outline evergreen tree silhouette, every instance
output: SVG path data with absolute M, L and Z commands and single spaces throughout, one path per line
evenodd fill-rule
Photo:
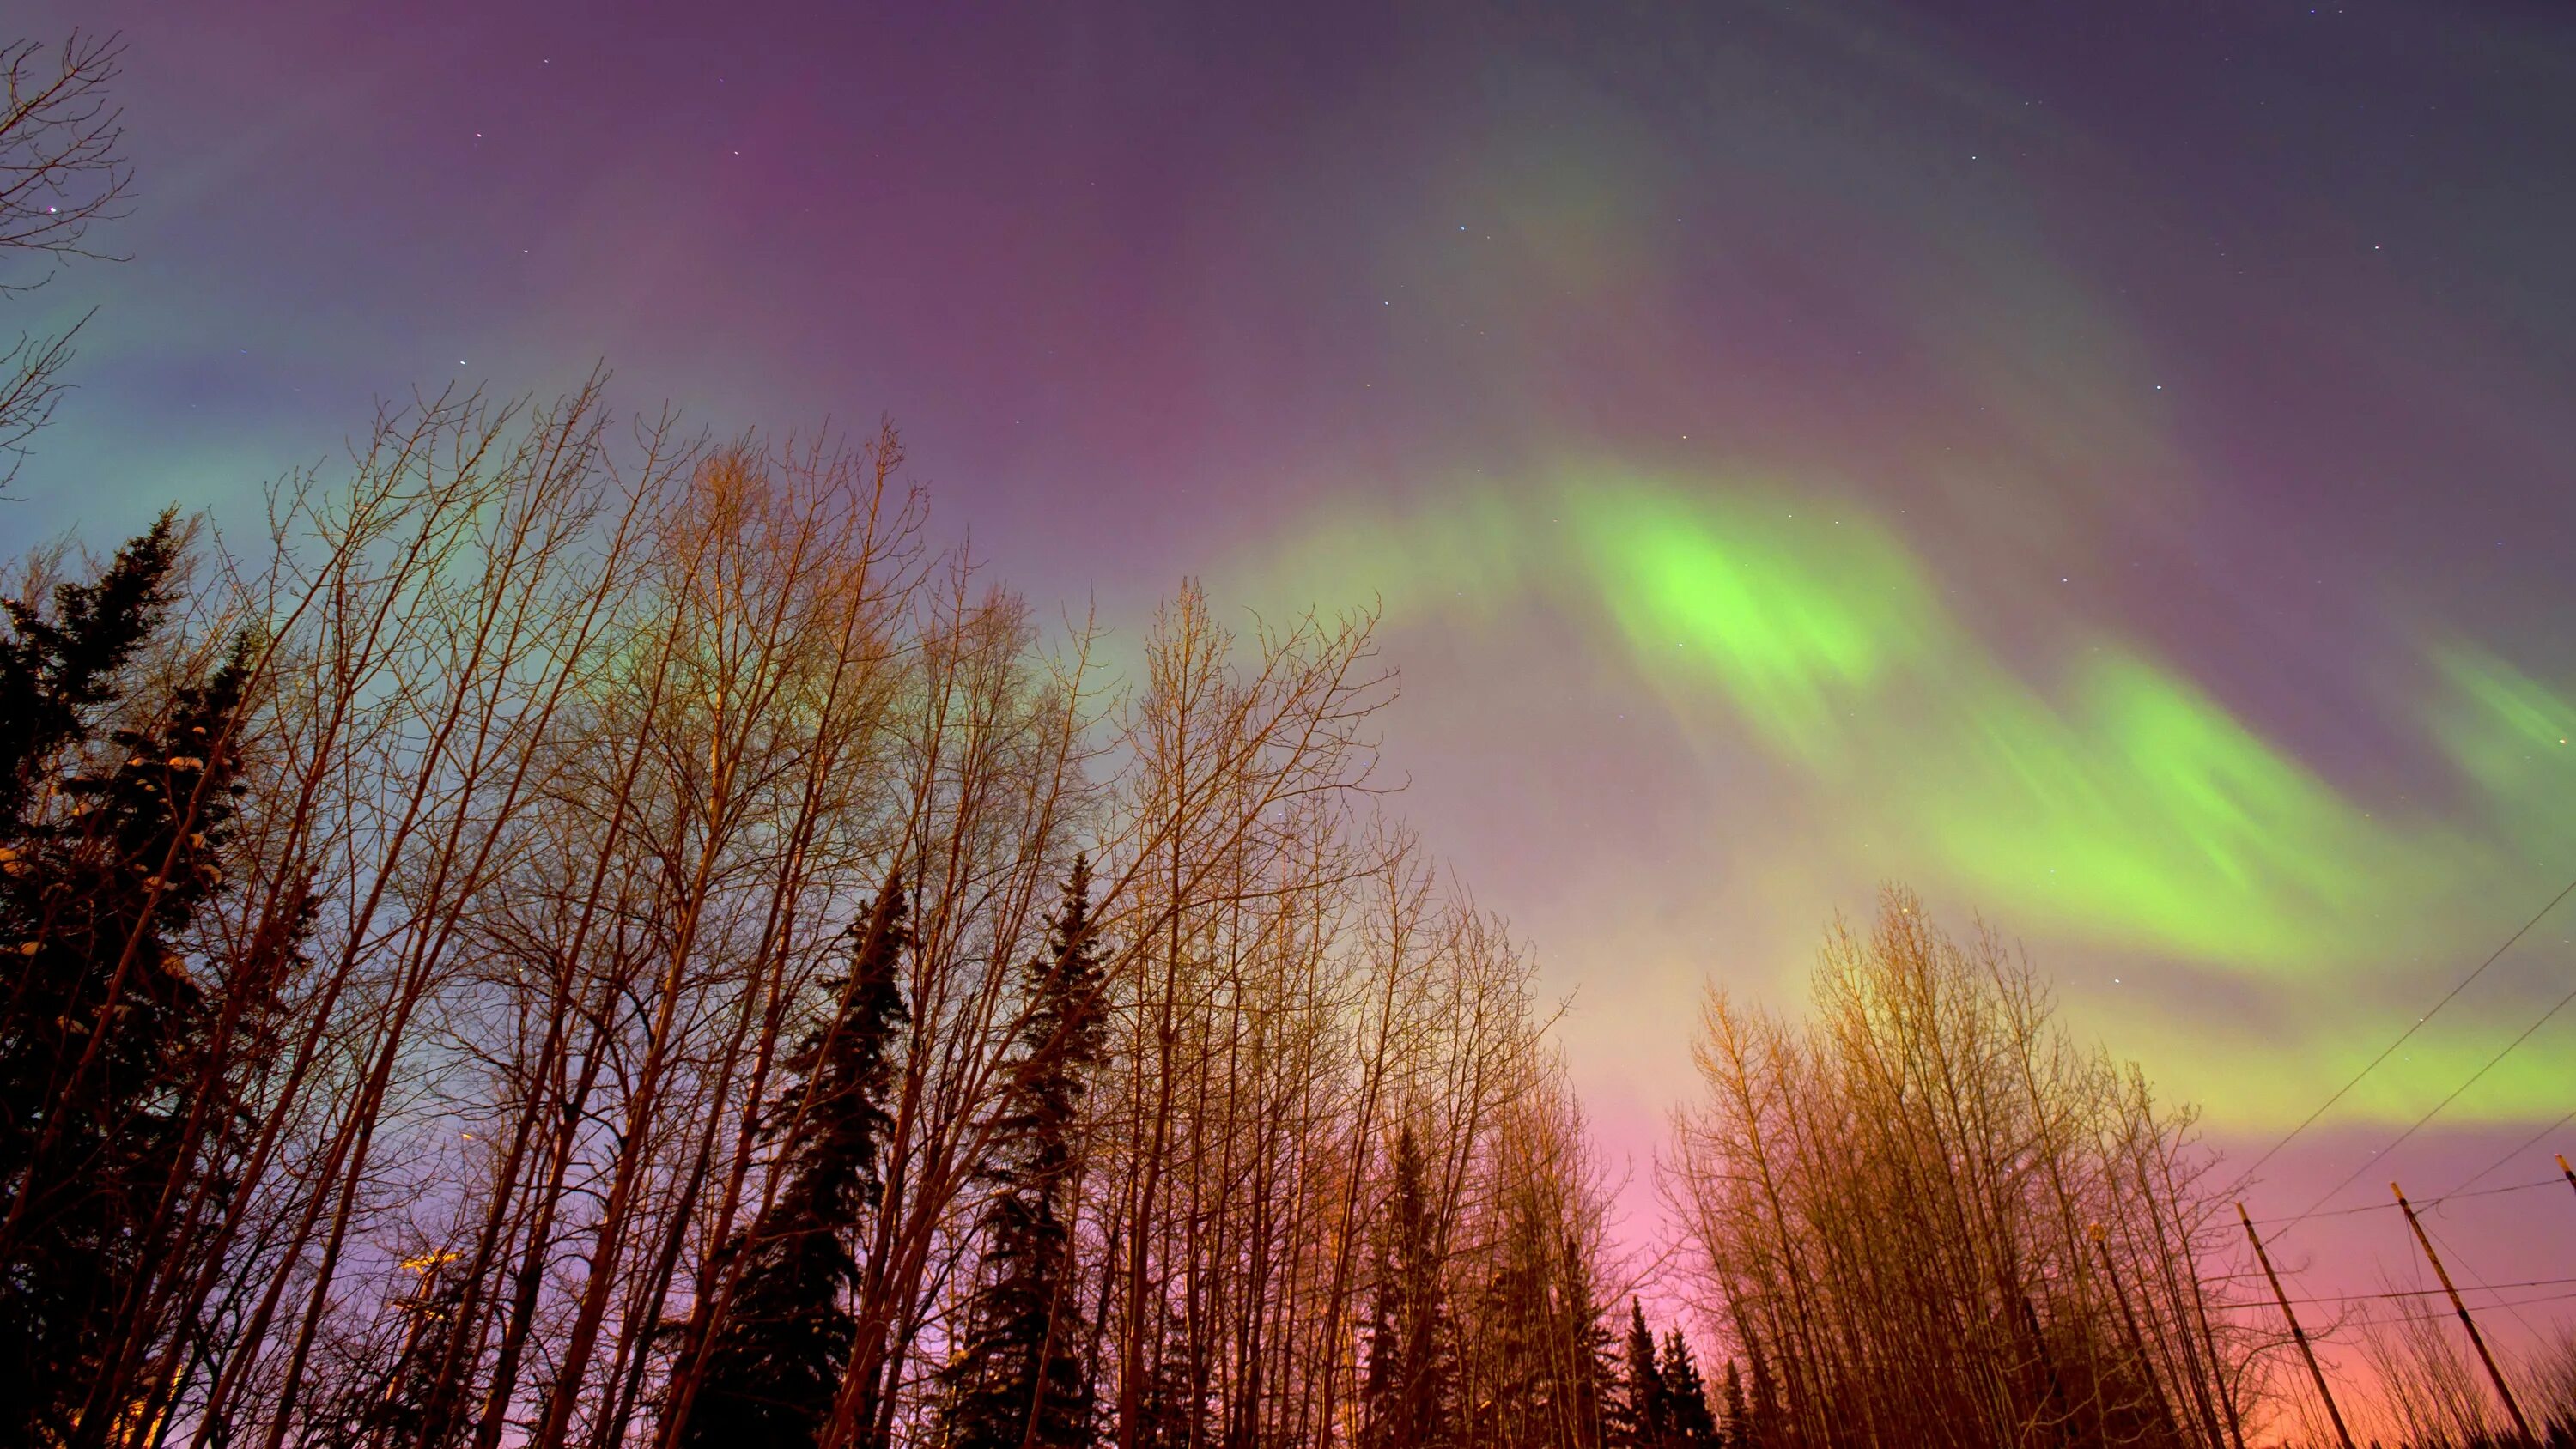
M 148 531 L 125 544 L 92 584 L 63 584 L 55 590 L 50 615 L 26 600 L 0 600 L 11 627 L 8 639 L 0 641 L 0 829 L 13 841 L 25 831 L 29 806 L 45 782 L 46 766 L 60 751 L 89 739 L 102 709 L 127 691 L 126 671 L 136 652 L 164 622 L 172 602 L 180 545 L 174 516 L 166 511 Z
M 140 655 L 168 619 L 181 550 L 172 517 L 127 544 L 93 583 L 59 586 L 48 613 L 21 599 L 2 602 L 11 629 L 0 645 L 0 956 L 9 966 L 0 1001 L 0 1429 L 11 1442 L 57 1443 L 69 1434 L 140 1286 L 184 1251 L 172 1205 L 190 1182 L 219 1178 L 238 1123 L 217 1030 L 226 992 L 263 993 L 296 947 L 307 912 L 230 959 L 190 959 L 191 929 L 230 885 L 223 870 L 242 786 L 235 728 L 250 674 L 246 640 L 207 672 L 139 702 Z M 245 1060 L 266 1043 L 251 1010 L 247 1030 L 229 1037 L 231 1054 Z
M 1410 1125 L 1400 1130 L 1394 1160 L 1394 1181 L 1379 1239 L 1367 1367 L 1363 1384 L 1363 1443 L 1366 1449 L 1438 1449 L 1450 1442 L 1454 1403 L 1449 1337 L 1442 1297 L 1438 1225 L 1424 1185 L 1422 1164 Z
M 399 1265 L 418 1279 L 412 1291 L 393 1301 L 405 1327 L 390 1368 L 380 1384 L 362 1384 L 365 1395 L 336 1432 L 328 1428 L 318 1436 L 323 1443 L 418 1446 L 434 1437 L 441 1443 L 454 1443 L 456 1435 L 431 1427 L 439 1420 L 453 1421 L 455 1390 L 440 1387 L 438 1369 L 456 1335 L 466 1282 L 451 1268 L 459 1254 L 433 1248 Z
M 1723 1379 L 1720 1430 L 1721 1442 L 1729 1449 L 1747 1449 L 1756 1442 L 1751 1436 L 1748 1407 L 1741 1373 L 1735 1359 L 1727 1362 Z
M 1600 1445 L 1610 1417 L 1610 1398 L 1604 1387 L 1615 1382 L 1617 1342 L 1604 1320 L 1592 1276 L 1593 1265 L 1570 1232 L 1562 1241 L 1559 1259 L 1567 1324 L 1573 1341 L 1565 1346 L 1573 1377 L 1558 1390 L 1565 1398 L 1568 1412 L 1562 1416 L 1574 1426 L 1573 1443 L 1578 1446 Z
M 1200 1377 L 1194 1368 L 1190 1346 L 1183 1323 L 1176 1317 L 1165 1313 L 1158 1334 L 1158 1345 L 1147 1365 L 1137 1420 L 1137 1449 L 1188 1449 L 1205 1441 L 1199 1437 L 1207 1411 L 1206 1397 L 1197 1388 Z
M 995 1139 L 994 1193 L 983 1210 L 983 1282 L 965 1307 L 965 1347 L 943 1372 L 946 1449 L 1061 1449 L 1090 1442 L 1094 1392 L 1080 1340 L 1072 1235 L 1075 1132 L 1081 1099 L 1104 1046 L 1104 982 L 1089 919 L 1090 874 L 1086 859 L 1077 856 L 1051 927 L 1047 952 L 1025 966 L 1028 1001 L 1014 1078 L 1005 1091 Z
M 859 1265 L 850 1240 L 881 1194 L 879 1150 L 890 1120 L 885 1104 L 893 1073 L 892 1047 L 908 1019 L 899 970 L 910 939 L 899 871 L 887 880 L 854 936 L 849 969 L 832 983 L 839 1001 L 832 1020 L 783 1065 L 797 1080 L 770 1115 L 770 1125 L 782 1138 L 779 1192 L 750 1228 L 721 1249 L 742 1262 L 735 1292 L 717 1322 L 705 1326 L 704 1369 L 674 1441 L 691 1449 L 805 1449 L 829 1415 L 857 1330 L 843 1296 L 857 1283 Z
M 1459 1383 L 1463 1432 L 1471 1442 L 1556 1446 L 1565 1430 L 1590 1421 L 1583 1360 L 1592 1347 L 1582 1334 L 1588 1291 L 1580 1262 L 1562 1259 L 1560 1249 L 1570 1249 L 1549 1226 L 1535 1200 L 1517 1197 L 1506 1210 L 1501 1247 L 1481 1288 L 1477 1316 L 1481 1346 L 1473 1377 Z
M 1719 1442 L 1717 1425 L 1708 1400 L 1706 1385 L 1680 1329 L 1667 1329 L 1659 1372 L 1668 1410 L 1670 1443 L 1680 1449 L 1715 1449 Z
M 1627 1449 L 1671 1449 L 1673 1442 L 1673 1409 L 1657 1359 L 1655 1341 L 1644 1319 L 1640 1302 L 1632 1297 L 1630 1330 L 1627 1335 L 1619 1429 Z
M 1739 1439 L 1739 1449 L 1783 1449 L 1788 1440 L 1776 1384 L 1757 1343 L 1748 1343 L 1748 1356 L 1751 1362 L 1749 1403 L 1744 1422 L 1745 1428 Z

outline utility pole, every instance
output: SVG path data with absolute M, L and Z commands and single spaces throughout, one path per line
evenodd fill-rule
M 2107 1235 L 2102 1223 L 2093 1222 L 2088 1230 L 2110 1282 L 2125 1325 L 2134 1357 L 2155 1398 L 2161 1421 L 2169 1435 L 2181 1438 L 2176 1420 L 2152 1361 L 2148 1356 L 2139 1328 L 2114 1262 L 2107 1247 Z M 2214 1439 L 2216 1426 L 2213 1422 L 2210 1426 Z
M 2407 1198 L 2398 1184 L 2391 1182 L 2392 1192 L 2474 1346 L 2523 1443 L 2535 1443 L 2532 1432 L 2512 1392 Z
M 2342 1449 L 2357 1449 L 2343 1420 L 2308 1339 L 2300 1325 L 2250 1218 L 2241 1202 L 2236 1204 L 2240 1219 L 2287 1322 L 2294 1340 L 2301 1353 L 2331 1420 Z
M 2564 1153 L 2557 1153 L 2555 1159 L 2571 1188 L 2576 1188 L 2576 1169 L 2571 1169 Z

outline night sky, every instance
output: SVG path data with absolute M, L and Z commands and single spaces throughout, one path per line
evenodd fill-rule
M 1195 7 L 39 3 L 11 7 L 13 34 L 122 27 L 137 208 L 110 238 L 132 261 L 74 268 L 0 321 L 44 328 L 97 304 L 70 395 L 0 517 L 11 550 L 67 530 L 104 545 L 174 498 L 254 532 L 263 481 L 337 456 L 379 399 L 454 384 L 553 389 L 606 360 L 626 408 L 675 403 L 716 431 L 897 421 L 944 541 L 965 540 L 1036 600 L 1134 625 L 1186 574 L 1234 611 L 1378 602 L 1405 691 L 1384 732 L 1406 815 L 1533 944 L 1572 1011 L 1560 1033 L 1605 1139 L 1634 1168 L 1628 1236 L 1656 1236 L 1650 1176 L 1704 980 L 1793 1007 L 1821 924 L 1897 880 L 2024 943 L 2076 1024 L 2193 1101 L 2240 1164 L 2275 1142 L 2576 875 L 2576 13 L 2558 5 L 1863 5 Z M 2264 1169 L 2256 1215 L 2304 1210 L 2576 987 L 2571 899 Z M 2550 1020 L 2327 1207 L 2440 1194 L 2576 1108 L 2576 1007 Z M 2481 1282 L 2576 1277 L 2576 1204 L 2563 1186 L 2453 1202 L 2427 1219 Z M 2401 1222 L 2376 1209 L 2303 1223 L 2283 1251 L 2317 1294 L 2416 1281 Z M 2543 1182 L 2564 1127 L 2475 1185 Z

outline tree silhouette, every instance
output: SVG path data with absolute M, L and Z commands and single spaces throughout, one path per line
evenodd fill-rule
M 1747 1345 L 1751 1363 L 1749 1404 L 1732 1449 L 1783 1449 L 1788 1440 L 1783 1421 L 1783 1411 L 1774 1378 L 1758 1346 Z
M 1708 1399 L 1706 1384 L 1679 1328 L 1667 1329 L 1658 1373 L 1668 1408 L 1670 1443 L 1680 1449 L 1715 1449 L 1719 1442 L 1718 1428 Z
M 1757 1442 L 1750 1424 L 1750 1412 L 1746 1399 L 1742 1376 L 1737 1362 L 1731 1358 L 1726 1365 L 1723 1378 L 1720 1426 L 1720 1439 L 1727 1449 L 1745 1449 Z
M 1409 1124 L 1399 1132 L 1394 1159 L 1394 1179 L 1378 1244 L 1376 1289 L 1372 1301 L 1368 1362 L 1363 1386 L 1364 1442 L 1370 1449 L 1430 1449 L 1450 1442 L 1454 1402 L 1446 1316 L 1442 1297 L 1438 1226 L 1425 1188 L 1421 1158 Z
M 111 94 L 121 71 L 123 48 L 117 36 L 73 33 L 55 48 L 30 40 L 0 41 L 0 205 L 0 300 L 44 285 L 56 265 L 72 259 L 105 257 L 87 237 L 92 223 L 123 216 L 133 177 L 122 151 L 122 112 Z M 47 422 L 66 385 L 61 378 L 86 315 L 58 333 L 23 335 L 0 351 L 0 490 L 12 480 L 32 435 Z
M 1626 1336 L 1620 1409 L 1616 1423 L 1617 1435 L 1629 1449 L 1668 1449 L 1672 1441 L 1673 1420 L 1671 1403 L 1658 1365 L 1654 1338 L 1643 1316 L 1641 1303 L 1632 1297 L 1630 1326 Z
M 242 790 L 235 724 L 248 680 L 246 644 L 153 699 L 140 699 L 143 653 L 165 626 L 182 548 L 168 514 L 121 550 L 93 583 L 59 586 L 48 613 L 23 600 L 5 601 L 11 636 L 0 644 L 0 950 L 12 966 L 0 1009 L 0 1399 L 21 1443 L 65 1437 L 119 1342 L 138 1284 L 179 1257 L 179 1228 L 168 1208 L 195 1175 L 219 1169 L 234 1130 L 217 1025 L 224 991 L 263 992 L 284 952 L 255 945 L 233 960 L 190 959 L 192 929 L 229 886 L 223 866 Z M 256 1032 L 228 1039 L 243 1051 L 260 1044 Z
M 1073 1180 L 1080 1164 L 1075 1136 L 1080 1103 L 1103 1046 L 1103 980 L 1089 919 L 1090 871 L 1086 860 L 1077 856 L 1051 927 L 1047 953 L 1029 962 L 1021 1054 L 998 1117 L 992 1176 L 996 1187 L 983 1212 L 983 1281 L 965 1309 L 966 1345 L 944 1372 L 948 1449 L 1055 1449 L 1089 1442 L 1094 1397 L 1089 1365 L 1079 1343 L 1072 1244 Z
M 782 1139 L 779 1192 L 750 1228 L 721 1251 L 740 1260 L 737 1289 L 704 1332 L 704 1368 L 674 1440 L 678 1445 L 803 1449 L 828 1417 L 857 1331 L 843 1295 L 858 1282 L 858 1263 L 850 1239 L 881 1193 L 879 1149 L 889 1120 L 884 1104 L 892 1073 L 891 1045 L 908 1018 L 898 971 L 910 938 L 899 873 L 882 887 L 855 938 L 848 972 L 830 985 L 839 991 L 833 1019 L 785 1066 L 800 1082 L 785 1095 L 773 1120 Z

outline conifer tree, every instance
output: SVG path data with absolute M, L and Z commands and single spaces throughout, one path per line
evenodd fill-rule
M 673 1442 L 690 1448 L 805 1449 L 828 1417 L 857 1331 L 844 1295 L 857 1283 L 859 1265 L 851 1240 L 881 1194 L 880 1159 L 897 1036 L 909 1019 L 899 972 L 910 938 L 899 872 L 881 890 L 855 936 L 848 971 L 831 983 L 839 1003 L 830 1020 L 784 1066 L 797 1081 L 776 1106 L 768 1124 L 781 1138 L 779 1191 L 749 1229 L 721 1250 L 741 1261 L 736 1289 L 717 1322 L 702 1326 L 704 1367 Z
M 401 1271 L 416 1277 L 412 1290 L 396 1298 L 392 1305 L 404 1326 L 382 1383 L 361 1380 L 356 1386 L 363 1397 L 345 1410 L 342 1421 L 316 1435 L 324 1443 L 419 1446 L 431 1442 L 454 1443 L 453 1432 L 442 1434 L 430 1427 L 438 1421 L 452 1421 L 454 1390 L 440 1385 L 437 1369 L 456 1336 L 458 1312 L 466 1284 L 453 1269 L 458 1253 L 432 1248 L 401 1263 Z
M 1198 1392 L 1186 1328 L 1175 1315 L 1164 1314 L 1154 1353 L 1147 1365 L 1137 1419 L 1137 1449 L 1188 1449 L 1203 1442 L 1199 1436 L 1207 1411 L 1206 1397 Z
M 1754 1441 L 1750 1436 L 1748 1410 L 1741 1373 L 1736 1360 L 1728 1359 L 1723 1379 L 1720 1430 L 1720 1442 L 1728 1449 L 1747 1449 Z
M 1090 1441 L 1094 1390 L 1080 1341 L 1072 1231 L 1078 1150 L 1075 1138 L 1081 1101 L 1104 1046 L 1104 1008 L 1101 964 L 1089 920 L 1090 875 L 1087 861 L 1077 856 L 1051 927 L 1047 952 L 1025 966 L 1027 998 L 1019 1057 L 996 1124 L 994 1192 L 983 1212 L 982 1284 L 965 1309 L 965 1346 L 944 1372 L 947 1449 L 1063 1449 Z
M 1630 1329 L 1627 1336 L 1620 1426 L 1627 1449 L 1671 1449 L 1673 1429 L 1671 1404 L 1657 1359 L 1655 1342 L 1643 1316 L 1641 1303 L 1632 1297 Z
M 1554 1259 L 1554 1242 L 1525 1197 L 1505 1208 L 1506 1219 L 1489 1274 L 1480 1291 L 1476 1320 L 1477 1351 L 1462 1363 L 1459 1387 L 1464 1433 L 1471 1442 L 1512 1446 L 1551 1442 L 1547 1436 L 1564 1407 L 1557 1336 L 1562 1331 L 1553 1289 L 1560 1270 Z
M 13 840 L 26 829 L 27 811 L 45 781 L 45 767 L 58 753 L 91 737 L 103 707 L 115 701 L 127 688 L 127 665 L 168 615 L 180 545 L 174 516 L 166 512 L 143 534 L 128 542 L 92 584 L 63 584 L 55 590 L 50 615 L 27 600 L 0 600 L 11 627 L 8 638 L 0 641 L 0 830 Z
M 1409 1124 L 1399 1134 L 1394 1160 L 1394 1181 L 1379 1239 L 1368 1360 L 1363 1386 L 1364 1417 L 1363 1440 L 1368 1449 L 1436 1449 L 1450 1442 L 1454 1404 L 1449 1339 L 1442 1296 L 1438 1225 L 1425 1188 L 1420 1154 Z
M 1787 1442 L 1783 1411 L 1778 1395 L 1776 1382 L 1757 1344 L 1748 1344 L 1748 1355 L 1751 1361 L 1749 1403 L 1744 1419 L 1744 1427 L 1732 1449 L 1783 1449 Z
M 0 1001 L 0 1403 L 16 1442 L 55 1443 L 69 1434 L 88 1386 L 103 1375 L 137 1286 L 181 1253 L 169 1205 L 193 1175 L 218 1167 L 235 1121 L 207 1096 L 228 1079 L 212 1055 L 222 991 L 256 990 L 275 953 L 248 952 L 242 961 L 190 961 L 191 930 L 228 886 L 223 866 L 241 791 L 235 724 L 250 674 L 245 642 L 204 675 L 169 686 L 159 699 L 137 700 L 141 653 L 167 621 L 181 548 L 167 513 L 90 583 L 58 587 L 50 614 L 22 600 L 5 601 L 10 636 L 0 644 L 0 954 L 11 965 Z
M 1719 1439 L 1704 1380 L 1679 1328 L 1670 1328 L 1665 1337 L 1659 1373 L 1669 1417 L 1670 1443 L 1681 1449 L 1716 1449 Z
M 1593 1265 L 1571 1232 L 1562 1239 L 1559 1260 L 1567 1328 L 1573 1341 L 1566 1345 L 1565 1361 L 1571 1363 L 1571 1380 L 1560 1386 L 1575 1433 L 1574 1443 L 1582 1449 L 1603 1445 L 1609 1415 L 1605 1385 L 1615 1382 L 1616 1339 L 1604 1321 L 1594 1285 Z

